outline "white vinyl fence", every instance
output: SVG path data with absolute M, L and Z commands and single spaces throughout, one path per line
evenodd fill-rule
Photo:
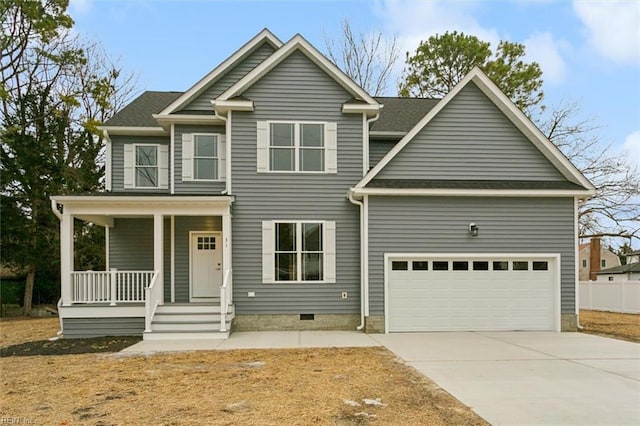
M 580 281 L 579 286 L 579 305 L 580 309 L 584 309 L 628 313 L 640 313 L 640 281 L 595 282 L 593 281 Z

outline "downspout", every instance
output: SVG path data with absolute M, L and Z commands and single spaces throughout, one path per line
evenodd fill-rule
M 112 189 L 112 143 L 109 135 L 107 130 L 103 130 L 103 136 L 105 140 L 105 157 L 106 155 L 105 164 L 105 189 L 110 192 Z
M 579 282 L 579 217 L 579 205 L 581 200 L 576 196 L 574 199 L 574 227 L 575 231 L 574 252 L 575 280 L 575 302 L 576 324 L 578 330 L 583 330 L 584 328 L 580 323 L 579 307 L 580 303 Z M 562 327 L 560 324 L 560 328 L 562 332 Z M 560 315 L 562 319 L 562 314 L 560 314 Z
M 61 311 L 62 309 L 62 295 L 57 304 L 58 315 L 59 319 L 60 329 L 57 333 L 58 338 L 59 337 L 63 336 L 64 332 L 63 327 L 63 319 Z M 51 202 L 51 207 L 54 214 L 58 219 L 60 221 L 62 221 L 62 215 L 58 209 L 58 203 L 52 199 Z
M 230 128 L 231 123 L 230 118 L 222 116 L 216 111 L 215 106 L 215 101 L 211 101 L 215 118 L 222 120 L 225 124 L 225 136 L 226 140 L 225 147 L 225 155 L 226 159 L 225 164 L 225 189 L 221 193 L 222 195 L 226 195 L 231 193 L 231 154 L 231 135 Z M 226 113 L 229 114 L 230 110 Z
M 366 301 L 364 295 L 364 289 L 366 284 L 364 277 L 364 202 L 357 200 L 353 197 L 353 191 L 350 189 L 348 193 L 348 199 L 351 203 L 360 207 L 360 271 L 361 281 L 360 285 L 361 313 L 361 320 L 360 325 L 358 325 L 356 329 L 359 331 L 363 330 L 365 325 L 365 305 Z
M 378 120 L 380 116 L 380 112 L 377 112 L 376 115 L 369 119 L 366 119 L 366 114 L 363 114 L 363 176 L 365 176 L 369 169 L 369 142 L 370 144 L 369 137 L 369 132 L 370 124 Z

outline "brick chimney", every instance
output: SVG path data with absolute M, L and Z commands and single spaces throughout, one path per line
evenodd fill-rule
M 590 267 L 589 280 L 594 281 L 598 278 L 596 274 L 601 268 L 601 247 L 600 238 L 591 238 L 590 243 Z

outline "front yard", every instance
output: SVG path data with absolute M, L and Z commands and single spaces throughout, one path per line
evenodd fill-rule
M 0 390 L 0 416 L 38 424 L 86 424 L 97 425 L 120 424 L 254 424 L 258 425 L 305 424 L 350 425 L 383 424 L 412 425 L 433 424 L 437 425 L 486 424 L 482 419 L 432 382 L 398 361 L 390 352 L 382 348 L 335 348 L 326 349 L 207 351 L 143 356 L 126 356 L 120 353 L 43 356 L 11 356 L 0 359 L 3 386 Z M 57 319 L 0 321 L 1 347 L 50 338 L 57 330 Z
M 628 314 L 586 310 L 580 310 L 579 320 L 584 332 L 612 337 L 635 342 L 640 342 L 640 314 Z

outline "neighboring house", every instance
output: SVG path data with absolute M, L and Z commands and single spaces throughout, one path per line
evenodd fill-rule
M 581 281 L 596 280 L 597 272 L 603 269 L 619 266 L 621 265 L 620 258 L 608 248 L 601 245 L 599 239 L 593 238 L 587 243 L 579 244 L 579 280 Z M 592 248 L 597 247 L 599 248 L 592 249 Z
M 625 255 L 627 264 L 636 263 L 640 262 L 640 251 L 633 251 Z
M 298 34 L 285 44 L 265 29 L 186 92 L 145 92 L 103 125 L 107 138 L 106 193 L 52 197 L 52 207 L 61 220 L 62 294 L 59 313 L 66 337 L 113 334 L 144 334 L 144 339 L 181 338 L 225 338 L 230 330 L 361 329 L 371 332 L 446 330 L 574 330 L 576 326 L 576 218 L 578 201 L 594 194 L 594 187 L 479 69 L 474 69 L 442 99 L 373 98 Z M 73 271 L 73 219 L 92 222 L 107 228 L 108 271 Z
M 602 282 L 636 281 L 640 281 L 640 251 L 634 251 L 626 255 L 627 264 L 601 270 L 602 271 L 597 272 L 597 281 Z

